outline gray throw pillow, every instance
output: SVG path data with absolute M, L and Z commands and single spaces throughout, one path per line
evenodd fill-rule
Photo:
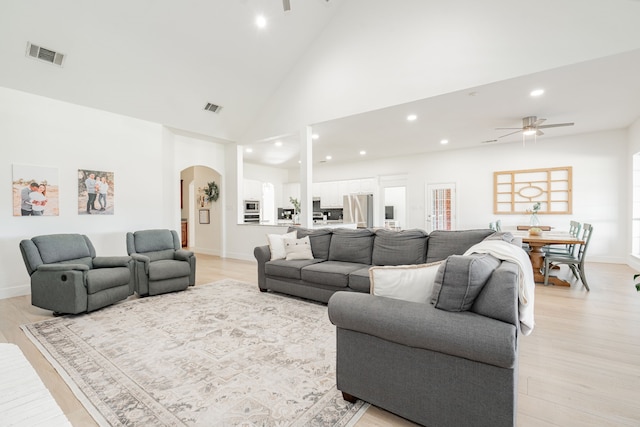
M 495 232 L 495 233 L 485 238 L 484 240 L 501 240 L 509 243 L 513 243 L 514 239 L 513 233 L 509 232 Z
M 475 254 L 469 256 L 453 255 L 448 257 L 446 261 L 440 267 L 436 276 L 431 302 L 436 308 L 448 311 L 468 311 L 471 307 L 487 281 L 501 261 L 489 254 Z

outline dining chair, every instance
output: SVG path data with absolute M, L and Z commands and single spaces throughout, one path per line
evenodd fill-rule
M 573 255 L 575 248 L 575 244 L 568 244 L 564 245 L 550 245 L 543 247 L 543 251 L 548 255 Z M 570 223 L 569 234 L 573 237 L 578 238 L 582 227 L 581 222 L 571 220 Z
M 590 291 L 585 275 L 584 266 L 586 254 L 592 234 L 592 225 L 585 223 L 583 227 L 582 238 L 583 244 L 578 244 L 579 248 L 577 254 L 564 255 L 560 254 L 550 254 L 545 256 L 544 265 L 544 286 L 548 285 L 549 272 L 551 268 L 551 265 L 567 264 L 576 278 L 577 279 L 581 280 L 587 291 Z

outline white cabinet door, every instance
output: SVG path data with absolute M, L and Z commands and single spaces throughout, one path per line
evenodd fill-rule
M 282 208 L 292 209 L 293 205 L 290 202 L 290 197 L 296 198 L 296 199 L 300 200 L 300 183 L 287 183 L 283 184 L 282 201 Z
M 363 179 L 359 180 L 360 182 L 360 192 L 363 193 L 372 194 L 375 192 L 376 186 L 376 180 L 372 178 L 367 178 L 369 179 Z
M 253 200 L 260 201 L 262 198 L 262 184 L 259 180 L 244 179 L 243 184 L 243 200 Z

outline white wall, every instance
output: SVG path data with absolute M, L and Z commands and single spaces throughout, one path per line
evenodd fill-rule
M 627 217 L 626 201 L 628 184 L 627 175 L 627 131 L 618 130 L 556 139 L 546 137 L 526 144 L 496 144 L 468 150 L 450 151 L 372 161 L 316 167 L 314 171 L 314 181 L 333 179 L 353 179 L 368 176 L 374 171 L 381 176 L 407 173 L 407 227 L 425 228 L 425 187 L 427 183 L 455 182 L 457 186 L 458 228 L 486 228 L 491 221 L 501 219 L 504 227 L 528 223 L 528 215 L 493 215 L 493 172 L 498 171 L 567 166 L 573 166 L 573 215 L 542 215 L 543 223 L 567 230 L 570 219 L 592 223 L 595 228 L 593 240 L 589 251 L 591 260 L 614 262 L 625 262 L 626 257 L 623 242 L 627 242 Z
M 214 158 L 225 149 L 218 144 L 208 142 L 199 147 L 180 141 L 176 143 L 173 135 L 160 125 L 11 90 L 0 87 L 0 195 L 0 216 L 0 299 L 29 293 L 29 279 L 19 251 L 19 240 L 41 234 L 64 233 L 86 233 L 92 241 L 99 255 L 126 255 L 125 232 L 142 229 L 167 228 L 180 230 L 179 174 L 189 155 L 200 160 Z M 12 164 L 25 164 L 58 168 L 60 180 L 60 215 L 56 217 L 13 217 L 11 196 Z M 77 169 L 93 169 L 114 172 L 115 186 L 115 215 L 78 215 Z M 224 153 L 218 161 L 210 162 L 224 171 Z

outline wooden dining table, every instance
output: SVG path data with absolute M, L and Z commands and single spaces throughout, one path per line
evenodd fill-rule
M 535 282 L 538 283 L 544 283 L 544 270 L 543 272 L 545 254 L 543 250 L 543 246 L 551 245 L 584 244 L 584 241 L 571 235 L 568 231 L 544 231 L 538 235 L 532 235 L 527 231 L 512 231 L 513 235 L 522 239 L 523 243 L 527 243 L 530 248 L 529 255 L 533 269 Z M 571 286 L 568 281 L 561 279 L 556 276 L 549 275 L 548 283 L 560 286 Z

